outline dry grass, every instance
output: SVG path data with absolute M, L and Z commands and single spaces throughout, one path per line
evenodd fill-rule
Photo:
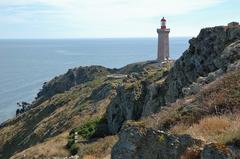
M 94 156 L 91 155 L 87 155 L 82 158 L 84 159 L 98 159 Z
M 240 111 L 240 71 L 235 71 L 237 72 L 230 73 L 210 84 L 205 86 L 200 93 L 194 96 L 190 96 L 183 99 L 180 99 L 173 103 L 168 106 L 162 108 L 159 113 L 153 115 L 144 119 L 145 125 L 156 128 L 161 129 L 167 130 L 172 129 L 172 131 L 176 133 L 181 132 L 181 130 L 185 130 L 189 127 L 194 124 L 198 124 L 200 120 L 201 120 L 208 116 L 221 116 L 229 114 L 230 115 L 235 114 Z M 227 121 L 223 121 L 220 118 L 221 122 L 219 126 L 217 122 L 211 127 L 217 126 L 215 127 L 221 126 L 221 124 L 226 124 Z M 210 122 L 210 121 L 201 121 L 204 126 L 203 122 Z M 211 122 L 214 122 L 214 117 Z
M 175 134 L 189 134 L 195 138 L 201 139 L 207 142 L 214 142 L 225 143 L 233 141 L 235 139 L 240 139 L 240 71 L 235 71 L 235 72 L 226 74 L 226 75 L 204 87 L 201 92 L 194 96 L 190 96 L 183 99 L 178 100 L 174 103 L 161 109 L 160 112 L 144 119 L 145 125 L 159 129 L 165 130 L 169 130 Z
M 84 157 L 84 159 L 87 157 L 90 159 L 101 159 L 105 157 L 111 153 L 111 150 L 113 146 L 117 141 L 117 136 L 107 136 L 107 137 L 99 139 L 97 141 L 87 144 L 80 144 L 79 147 L 80 148 L 79 152 L 81 152 L 80 156 Z
M 65 146 L 67 142 L 68 133 L 66 132 L 47 141 L 43 143 L 36 145 L 21 152 L 11 157 L 10 159 L 24 159 L 43 158 L 62 157 L 68 156 L 69 154 L 67 150 L 66 151 Z
M 233 113 L 236 111 L 240 110 L 240 71 L 235 71 L 235 72 L 227 74 L 222 78 L 207 86 L 202 90 L 199 96 L 200 97 L 199 99 L 202 104 L 202 106 L 209 110 L 214 110 L 214 113 L 219 115 L 229 113 Z
M 191 96 L 184 99 L 180 99 L 168 106 L 162 107 L 162 108 L 159 113 L 155 114 L 144 119 L 144 121 L 143 121 L 147 127 L 153 127 L 159 129 L 166 129 L 166 130 L 177 124 L 182 123 L 192 123 L 197 120 L 198 116 L 198 114 L 200 111 L 198 107 L 193 105 L 196 101 L 196 97 L 195 96 Z
M 210 143 L 211 142 L 225 143 L 230 142 L 235 139 L 239 139 L 240 137 L 240 114 L 236 114 L 234 115 L 213 116 L 212 116 L 204 118 L 197 123 L 189 127 L 186 125 L 182 124 L 174 126 L 171 130 L 173 133 L 182 134 L 188 134 L 194 137 Z

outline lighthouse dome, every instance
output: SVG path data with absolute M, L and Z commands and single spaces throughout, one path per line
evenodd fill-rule
M 166 22 L 166 19 L 163 17 L 161 20 L 161 22 Z

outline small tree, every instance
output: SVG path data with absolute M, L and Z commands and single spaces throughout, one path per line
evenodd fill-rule
M 18 116 L 20 114 L 25 112 L 30 109 L 31 104 L 28 103 L 23 101 L 24 102 L 19 103 L 18 101 L 17 104 L 19 108 L 19 109 L 16 110 L 16 116 Z

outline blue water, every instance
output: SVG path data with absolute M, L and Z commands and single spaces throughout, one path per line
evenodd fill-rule
M 126 39 L 122 38 L 123 39 L 87 39 L 65 40 L 0 40 L 0 123 L 14 116 L 17 108 L 16 102 L 23 101 L 31 102 L 34 98 L 44 82 L 49 80 L 55 76 L 66 72 L 70 68 L 89 65 L 101 65 L 112 68 L 118 68 L 130 63 L 148 60 L 156 59 L 157 45 L 157 39 L 151 38 L 130 38 Z M 188 42 L 189 38 L 170 38 L 170 46 L 171 58 L 177 59 L 188 46 Z

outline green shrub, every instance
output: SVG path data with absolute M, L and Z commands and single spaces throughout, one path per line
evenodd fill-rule
M 92 138 L 101 136 L 101 138 L 103 134 L 103 137 L 105 133 L 107 133 L 107 122 L 105 118 L 95 118 L 93 119 L 92 119 L 82 125 L 81 126 L 74 129 L 70 132 L 70 136 L 74 136 L 73 135 L 76 131 L 78 134 L 79 135 L 84 139 L 90 139 Z M 106 126 L 104 126 L 105 124 Z
M 78 132 L 79 135 L 85 139 L 89 139 L 95 137 L 98 132 L 97 133 L 98 129 L 98 126 L 105 123 L 106 121 L 105 119 L 101 118 L 96 118 L 94 119 L 93 119 L 84 124 L 79 127 L 74 129 L 74 132 Z
M 71 145 L 71 147 L 69 149 L 69 150 L 71 154 L 72 155 L 76 155 L 78 152 L 78 146 L 75 144 Z
M 70 137 L 66 146 L 69 150 L 74 143 L 74 139 L 71 138 Z
M 107 120 L 104 118 L 94 118 L 85 123 L 79 127 L 72 129 L 69 135 L 69 139 L 67 144 L 66 146 L 68 150 L 69 150 L 72 155 L 74 155 L 78 153 L 78 147 L 74 141 L 75 132 L 77 132 L 79 136 L 83 137 L 81 138 L 87 140 L 93 138 L 102 137 L 106 136 L 108 132 L 107 125 Z

